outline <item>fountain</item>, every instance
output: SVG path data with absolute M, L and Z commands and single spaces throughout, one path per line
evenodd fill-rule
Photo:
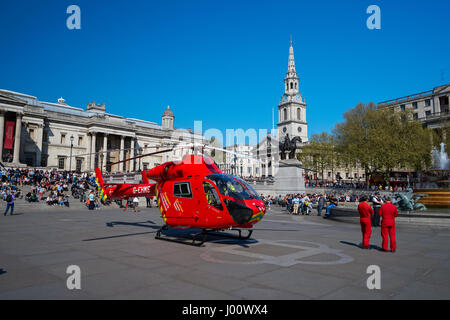
M 445 147 L 444 143 L 440 143 L 440 152 L 438 152 L 436 147 L 433 148 L 433 155 L 432 153 L 433 161 L 433 165 L 434 169 L 443 170 L 449 170 L 450 168 L 450 161 L 448 155 L 445 151 Z
M 432 169 L 424 172 L 426 179 L 425 183 L 421 184 L 421 188 L 413 191 L 428 194 L 428 197 L 420 199 L 420 203 L 424 204 L 428 207 L 450 207 L 450 161 L 448 155 L 445 151 L 445 147 L 444 143 L 440 143 L 440 152 L 434 146 L 432 153 L 433 162 Z

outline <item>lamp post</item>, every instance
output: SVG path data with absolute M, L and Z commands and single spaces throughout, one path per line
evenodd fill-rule
M 69 167 L 69 171 L 73 170 L 72 169 L 71 165 L 72 161 L 72 151 L 74 138 L 72 134 L 70 138 L 71 143 L 70 150 L 70 156 Z

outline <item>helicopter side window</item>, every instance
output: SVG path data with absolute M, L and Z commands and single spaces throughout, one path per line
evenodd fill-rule
M 223 207 L 219 197 L 216 190 L 213 185 L 208 182 L 204 181 L 203 186 L 206 198 L 208 204 L 211 205 L 220 210 L 223 210 Z
M 180 183 L 175 183 L 174 185 L 173 194 L 175 197 L 192 198 L 192 193 L 189 182 L 184 182 Z

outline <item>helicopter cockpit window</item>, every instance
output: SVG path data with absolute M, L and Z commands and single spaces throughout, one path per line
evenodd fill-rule
M 209 205 L 211 205 L 220 210 L 223 210 L 223 207 L 219 197 L 216 190 L 213 185 L 206 181 L 204 181 L 203 184 L 204 191 L 205 193 L 206 199 Z
M 214 174 L 206 176 L 206 178 L 213 181 L 217 186 L 220 193 L 226 196 L 229 196 L 233 198 L 240 199 L 249 200 L 254 198 L 239 182 L 229 176 L 222 174 Z
M 184 182 L 180 183 L 175 183 L 174 185 L 173 194 L 175 197 L 192 198 L 192 194 L 189 182 Z
M 249 183 L 242 179 L 236 176 L 232 175 L 232 177 L 239 181 L 250 193 L 254 198 L 260 200 L 260 198 L 257 192 Z

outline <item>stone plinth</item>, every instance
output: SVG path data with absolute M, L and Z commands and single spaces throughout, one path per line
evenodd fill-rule
M 306 191 L 304 179 L 303 175 L 303 171 L 301 163 L 295 159 L 289 159 L 285 160 L 279 160 L 279 166 L 274 178 L 275 178 L 274 188 L 275 192 L 279 195 L 303 193 Z

